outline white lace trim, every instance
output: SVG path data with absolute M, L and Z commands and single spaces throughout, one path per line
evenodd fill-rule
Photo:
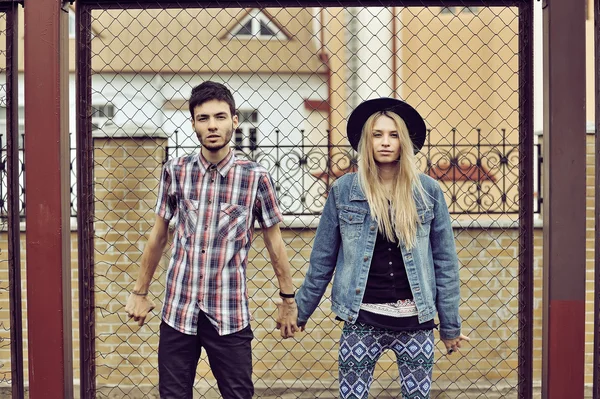
M 393 317 L 410 317 L 418 315 L 417 307 L 414 301 L 410 299 L 400 300 L 394 303 L 374 304 L 361 304 L 360 309 L 373 313 Z

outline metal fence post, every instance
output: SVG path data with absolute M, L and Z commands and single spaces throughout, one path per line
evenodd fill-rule
M 68 10 L 61 0 L 47 1 L 28 1 L 24 9 L 25 27 L 24 41 L 25 71 L 25 117 L 27 121 L 26 147 L 25 157 L 28 169 L 26 174 L 27 202 L 26 222 L 27 226 L 27 295 L 29 375 L 30 399 L 68 399 L 73 397 L 72 338 L 70 243 L 68 103 Z
M 567 0 L 545 1 L 543 12 L 544 41 L 544 125 L 547 133 L 544 138 L 544 241 L 543 250 L 544 280 L 544 293 L 542 395 L 543 399 L 584 398 L 585 308 L 585 279 L 586 269 L 585 246 L 586 196 L 585 165 L 586 158 L 585 99 L 585 25 L 584 2 L 574 2 Z

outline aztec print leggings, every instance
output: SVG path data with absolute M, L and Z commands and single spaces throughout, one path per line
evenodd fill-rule
M 372 382 L 375 366 L 382 353 L 387 349 L 393 350 L 396 354 L 400 377 L 401 392 L 404 399 L 428 399 L 432 381 L 432 372 L 435 348 L 432 330 L 404 331 L 394 331 L 383 329 L 360 323 L 353 324 L 345 323 L 340 341 L 339 360 L 339 369 L 340 399 L 367 399 Z

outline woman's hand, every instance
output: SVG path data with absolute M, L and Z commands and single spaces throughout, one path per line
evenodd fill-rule
M 447 350 L 447 354 L 451 354 L 457 351 L 462 347 L 461 343 L 462 341 L 469 342 L 470 338 L 469 337 L 462 334 L 458 337 L 453 339 L 441 339 L 443 342 Z

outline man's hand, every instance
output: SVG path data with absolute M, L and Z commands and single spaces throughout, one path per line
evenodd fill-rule
M 145 295 L 140 295 L 131 293 L 126 304 L 125 309 L 129 318 L 133 318 L 137 322 L 139 326 L 143 325 L 147 316 L 149 312 L 155 308 L 155 304 Z
M 441 339 L 443 342 L 447 350 L 447 354 L 449 355 L 455 352 L 460 348 L 461 348 L 461 342 L 464 341 L 469 342 L 470 338 L 466 336 L 461 334 L 459 337 L 452 339 Z
M 277 328 L 280 329 L 281 335 L 283 339 L 294 337 L 294 333 L 299 330 L 297 323 L 298 311 L 297 306 L 294 299 L 282 299 L 276 300 L 277 308 L 278 306 Z

